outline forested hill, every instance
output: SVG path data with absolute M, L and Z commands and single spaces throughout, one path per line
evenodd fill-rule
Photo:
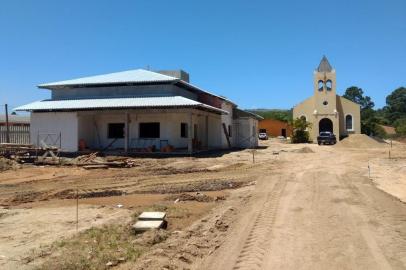
M 246 111 L 248 111 L 264 117 L 264 119 L 274 119 L 287 122 L 292 120 L 292 110 L 274 109 L 253 109 L 249 110 Z

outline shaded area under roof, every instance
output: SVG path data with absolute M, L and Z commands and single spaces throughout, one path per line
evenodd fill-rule
M 328 60 L 326 56 L 323 56 L 323 57 L 317 69 L 318 72 L 332 72 L 333 69 Z
M 135 108 L 133 109 L 148 108 L 177 108 L 181 107 L 186 108 L 196 108 L 220 114 L 228 114 L 228 112 L 218 108 L 193 100 L 180 96 L 171 96 L 169 97 L 147 97 L 125 98 L 115 98 L 93 99 L 60 100 L 44 100 L 35 102 L 15 108 L 14 111 L 70 111 L 87 110 L 110 109 L 128 109 Z

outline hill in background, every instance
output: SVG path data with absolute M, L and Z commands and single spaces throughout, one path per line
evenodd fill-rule
M 264 117 L 264 119 L 274 119 L 282 121 L 287 122 L 291 121 L 293 116 L 292 111 L 292 109 L 288 110 L 278 109 L 253 109 L 249 110 L 246 111 L 248 111 Z

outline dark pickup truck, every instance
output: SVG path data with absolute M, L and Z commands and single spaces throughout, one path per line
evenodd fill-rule
M 319 137 L 318 135 L 317 140 L 319 145 L 324 144 L 336 144 L 336 136 L 331 132 L 320 132 Z

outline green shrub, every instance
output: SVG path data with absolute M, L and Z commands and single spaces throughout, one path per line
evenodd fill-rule
M 406 135 L 406 118 L 402 118 L 397 120 L 396 120 L 394 124 L 396 132 L 400 135 Z
M 293 130 L 292 139 L 292 143 L 308 143 L 309 141 L 309 133 L 308 131 L 311 127 L 311 123 L 306 121 L 306 119 L 304 118 L 296 118 L 292 123 Z

